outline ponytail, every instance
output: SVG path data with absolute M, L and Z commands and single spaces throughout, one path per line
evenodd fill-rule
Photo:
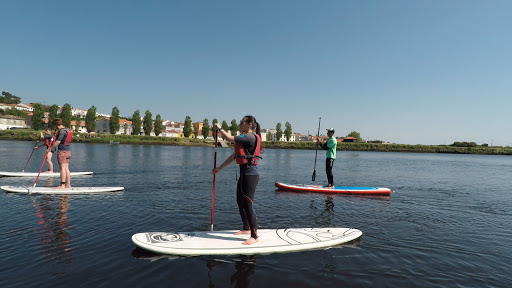
M 252 125 L 250 126 L 254 129 L 251 129 L 259 136 L 261 140 L 261 129 L 260 124 L 256 121 L 255 117 L 250 115 L 247 115 L 243 117 L 243 119 L 245 118 L 247 123 L 251 123 Z M 262 153 L 263 151 L 263 146 L 262 143 L 260 148 Z

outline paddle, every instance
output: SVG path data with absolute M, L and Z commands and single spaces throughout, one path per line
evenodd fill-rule
M 22 172 L 24 172 L 33 154 L 35 150 L 38 145 L 39 141 L 39 138 L 38 138 L 34 147 L 32 150 L 32 151 L 25 165 L 25 167 L 24 167 Z
M 211 221 L 211 231 L 213 231 L 213 227 L 214 211 L 214 207 L 215 189 L 215 184 L 216 174 L 213 174 L 213 179 L 212 198 L 212 202 Z M 218 140 L 218 131 L 215 127 L 215 143 L 214 162 L 214 170 L 216 167 L 217 152 Z
M 314 167 L 314 171 L 312 176 L 312 180 L 314 183 L 316 176 L 316 165 L 317 157 L 318 145 L 316 145 L 315 158 Z M 317 136 L 317 142 L 319 137 L 319 133 L 320 127 L 321 117 L 320 116 L 319 121 Z
M 45 152 L 44 158 L 40 168 L 34 184 L 32 188 L 29 190 L 29 194 L 33 192 L 31 191 L 35 188 L 39 177 L 45 162 L 47 158 L 49 147 Z M 54 141 L 53 137 L 49 144 L 50 149 Z
M 29 194 L 33 192 L 31 191 L 35 188 L 39 177 L 42 169 L 46 160 L 48 152 L 46 152 L 42 163 L 38 173 L 37 177 L 33 186 L 29 191 Z

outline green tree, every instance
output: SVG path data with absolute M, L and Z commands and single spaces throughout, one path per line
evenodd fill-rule
M 7 115 L 11 115 L 19 117 L 24 117 L 29 114 L 25 111 L 16 109 L 17 108 L 10 108 L 5 110 L 4 110 L 3 114 Z
M 160 114 L 157 114 L 155 119 L 154 128 L 154 132 L 156 136 L 158 136 L 162 133 L 163 127 L 163 122 Z
M 85 123 L 86 129 L 88 133 L 95 132 L 96 128 L 96 108 L 94 105 L 90 108 L 89 108 L 86 114 Z
M 224 120 L 223 119 L 221 126 L 222 129 L 226 131 L 229 131 L 230 129 L 226 121 Z
M 449 146 L 458 147 L 476 147 L 478 146 L 476 142 L 467 142 L 463 141 L 465 142 L 455 142 Z
M 357 143 L 358 142 L 362 142 L 362 140 L 360 135 L 361 134 L 355 131 L 353 131 L 346 136 L 347 137 L 352 137 L 356 138 Z
M 217 128 L 214 128 L 215 124 L 219 123 L 218 122 L 218 121 L 215 117 L 212 121 L 212 132 L 215 133 L 215 129 Z M 215 138 L 215 135 L 214 136 Z
M 276 127 L 276 131 L 275 135 L 277 139 L 275 140 L 280 141 L 281 138 L 283 134 L 282 129 L 281 123 L 277 123 Z
M 230 129 L 231 135 L 235 136 L 235 134 L 236 136 L 239 129 L 237 122 L 234 118 L 231 122 L 231 125 L 229 129 Z
M 9 93 L 9 92 L 2 91 L 2 96 L 0 96 L 0 103 L 13 104 L 17 104 L 21 103 L 21 98 Z
M 145 115 L 143 119 L 143 124 L 144 134 L 148 136 L 150 135 L 153 127 L 152 113 L 148 110 L 146 110 Z
M 50 107 L 49 112 L 49 116 L 48 123 L 52 123 L 53 120 L 59 117 L 58 114 L 59 106 L 55 104 L 54 104 Z
M 183 134 L 185 138 L 189 138 L 191 136 L 192 132 L 192 124 L 190 116 L 186 116 L 183 130 Z
M 208 139 L 207 138 L 209 135 L 210 129 L 209 122 L 207 118 L 206 117 L 203 121 L 203 123 L 202 134 L 204 139 Z
M 109 122 L 109 127 L 111 135 L 112 134 L 116 134 L 120 129 L 120 122 L 119 124 L 120 118 L 120 112 L 116 105 L 115 107 L 113 107 L 111 115 Z
M 197 138 L 199 133 L 199 123 L 194 123 L 193 125 L 194 129 L 193 130 L 194 138 L 198 139 Z
M 39 130 L 42 128 L 44 121 L 44 111 L 43 106 L 39 103 L 32 103 L 33 110 L 32 123 L 32 128 L 35 130 Z
M 75 127 L 74 132 L 78 133 L 80 129 L 81 121 L 82 120 L 78 114 L 75 118 L 74 116 L 74 119 L 76 123 Z
M 139 110 L 135 110 L 133 115 L 132 118 L 132 130 L 133 135 L 140 135 L 141 130 L 141 126 L 142 122 L 141 120 L 140 111 Z
M 288 142 L 289 141 L 290 141 L 292 133 L 292 127 L 290 123 L 288 122 L 286 122 L 285 125 L 285 129 L 284 134 Z
M 70 128 L 72 119 L 73 119 L 72 111 L 71 106 L 70 104 L 66 103 L 62 108 L 60 116 L 61 120 L 62 119 L 64 127 Z
M 124 126 L 124 135 L 127 135 L 128 129 L 128 125 L 125 121 Z

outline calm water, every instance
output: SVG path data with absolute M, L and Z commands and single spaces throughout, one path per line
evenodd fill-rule
M 101 195 L 35 196 L 0 193 L 0 287 L 318 287 L 322 285 L 328 287 L 510 287 L 512 283 L 512 193 L 511 188 L 512 160 L 510 156 L 451 155 L 359 152 L 339 152 L 334 169 L 335 184 L 350 186 L 381 186 L 393 189 L 391 197 L 354 196 L 276 192 L 273 182 L 298 183 L 311 183 L 315 151 L 265 149 L 260 166 L 261 175 L 255 202 L 260 228 L 315 227 L 354 227 L 363 231 L 363 236 L 356 241 L 330 249 L 281 254 L 246 256 L 174 257 L 153 254 L 136 248 L 129 239 L 133 233 L 151 231 L 189 231 L 210 229 L 213 155 L 214 148 L 91 144 L 73 144 L 71 171 L 95 171 L 94 176 L 72 178 L 73 186 L 125 186 L 126 192 Z M 217 175 L 214 224 L 216 230 L 239 229 L 241 225 L 235 200 L 235 169 L 233 164 Z M 0 141 L 0 171 L 21 171 L 27 160 L 34 142 Z M 0 178 L 0 185 L 32 185 L 35 179 Z M 37 172 L 42 162 L 43 151 L 36 151 L 26 171 Z M 316 183 L 325 183 L 324 153 L 319 153 Z M 57 185 L 59 179 L 39 179 L 38 186 Z M 221 147 L 217 161 L 223 161 L 232 151 Z

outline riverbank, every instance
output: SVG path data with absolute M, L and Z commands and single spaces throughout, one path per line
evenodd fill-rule
M 397 144 L 350 143 L 338 143 L 338 150 L 347 151 L 363 151 L 386 152 L 432 153 L 467 154 L 502 155 L 512 155 L 512 147 L 487 147 L 483 146 L 469 147 L 456 147 L 444 145 L 419 145 Z M 215 141 L 200 139 L 147 136 L 123 135 L 74 133 L 73 138 L 73 142 L 84 143 L 106 143 L 146 145 L 162 145 L 185 146 L 213 146 Z M 0 130 L 0 140 L 15 140 L 36 141 L 39 136 L 39 132 L 28 129 L 17 129 L 13 130 Z M 276 149 L 298 149 L 315 150 L 316 146 L 314 142 L 290 142 L 271 141 L 263 143 L 263 148 Z

